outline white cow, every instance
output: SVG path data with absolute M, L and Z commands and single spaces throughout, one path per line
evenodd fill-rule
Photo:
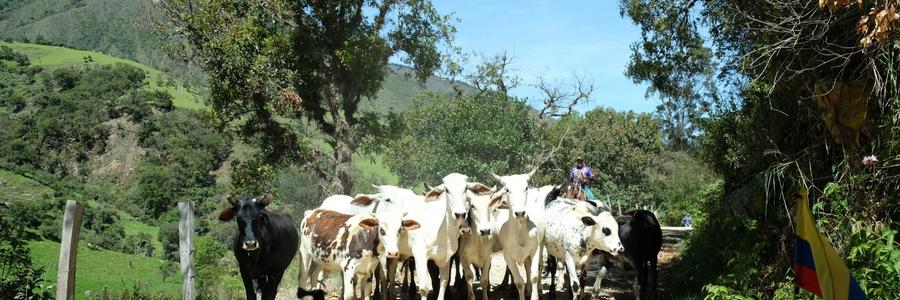
M 311 280 L 317 279 L 317 269 L 332 272 L 341 272 L 343 279 L 343 299 L 368 298 L 371 293 L 370 277 L 379 262 L 379 256 L 383 254 L 389 257 L 396 257 L 398 253 L 398 236 L 401 231 L 419 229 L 419 223 L 412 219 L 407 218 L 404 212 L 381 212 L 374 214 L 350 215 L 324 209 L 305 212 L 300 229 L 301 235 L 298 297 L 305 295 Z
M 545 209 L 545 227 L 544 245 L 548 254 L 557 258 L 564 262 L 573 294 L 573 299 L 579 299 L 582 292 L 583 283 L 578 275 L 590 261 L 593 250 L 599 250 L 614 256 L 624 250 L 623 246 L 618 236 L 618 225 L 615 219 L 608 211 L 579 200 L 559 198 L 548 203 Z
M 541 293 L 540 282 L 542 251 L 544 198 L 552 190 L 552 186 L 548 186 L 538 189 L 529 187 L 529 180 L 536 173 L 537 169 L 533 169 L 530 173 L 504 176 L 492 174 L 494 178 L 502 184 L 502 189 L 498 192 L 506 195 L 509 208 L 509 218 L 500 228 L 499 240 L 503 250 L 504 258 L 512 275 L 518 291 L 520 300 L 525 299 L 527 279 L 528 289 L 531 293 L 531 299 L 539 299 Z M 519 273 L 518 265 L 524 265 L 526 273 L 525 278 Z
M 467 191 L 479 194 L 490 193 L 491 189 L 479 183 L 469 183 L 467 176 L 453 172 L 442 179 L 442 184 L 427 192 L 425 196 L 415 195 L 410 189 L 405 194 L 409 196 L 405 203 L 410 217 L 420 221 L 421 229 L 407 233 L 405 240 L 402 236 L 399 244 L 400 252 L 400 257 L 398 261 L 403 261 L 409 257 L 413 257 L 415 261 L 420 296 L 425 297 L 433 288 L 428 272 L 427 263 L 430 259 L 436 264 L 440 271 L 440 285 L 437 299 L 444 299 L 449 280 L 450 258 L 457 252 L 459 243 L 459 228 L 463 223 L 469 207 Z M 396 267 L 396 263 L 389 263 L 387 268 L 387 278 L 386 283 L 393 283 Z M 385 291 L 391 294 L 392 284 L 388 284 Z
M 497 238 L 500 226 L 496 221 L 496 214 L 500 205 L 503 201 L 504 194 L 482 195 L 476 195 L 470 192 L 470 198 L 471 206 L 468 221 L 472 232 L 462 236 L 459 252 L 460 263 L 465 277 L 469 300 L 475 299 L 474 291 L 472 284 L 474 277 L 471 266 L 479 268 L 481 272 L 481 286 L 483 299 L 487 300 L 490 287 L 490 275 L 492 254 L 499 249 L 499 242 Z

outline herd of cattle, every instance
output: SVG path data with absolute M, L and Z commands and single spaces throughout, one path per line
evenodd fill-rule
M 656 262 L 662 239 L 660 226 L 652 213 L 642 210 L 631 211 L 615 218 L 604 203 L 561 198 L 559 186 L 531 187 L 529 182 L 535 171 L 529 173 L 505 176 L 492 175 L 501 186 L 492 188 L 478 182 L 469 182 L 467 176 L 456 173 L 445 176 L 439 186 L 429 187 L 423 196 L 411 190 L 387 185 L 377 186 L 377 194 L 355 196 L 337 195 L 327 197 L 319 208 L 305 212 L 298 232 L 289 216 L 265 209 L 272 199 L 271 194 L 255 197 L 229 198 L 230 207 L 223 210 L 218 217 L 223 221 L 237 220 L 238 228 L 234 249 L 248 299 L 255 299 L 258 291 L 264 299 L 274 299 L 282 276 L 296 253 L 299 257 L 299 285 L 297 296 L 323 300 L 322 277 L 333 272 L 341 272 L 344 299 L 368 298 L 375 293 L 388 300 L 392 294 L 398 265 L 409 263 L 408 270 L 414 270 L 419 294 L 424 297 L 437 288 L 436 299 L 444 299 L 451 276 L 451 259 L 458 258 L 467 288 L 469 299 L 475 299 L 472 283 L 480 272 L 481 297 L 488 300 L 492 253 L 501 251 L 520 298 L 540 298 L 544 253 L 562 262 L 568 275 L 566 279 L 575 299 L 579 298 L 583 290 L 587 266 L 593 255 L 600 255 L 603 263 L 593 287 L 596 292 L 606 272 L 606 265 L 628 264 L 638 270 L 634 285 L 637 299 L 654 299 L 656 292 Z M 556 260 L 549 269 L 555 281 Z

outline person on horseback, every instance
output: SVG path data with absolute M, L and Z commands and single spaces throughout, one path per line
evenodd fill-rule
M 596 198 L 588 187 L 589 183 L 595 182 L 593 175 L 592 168 L 586 165 L 582 157 L 578 157 L 575 164 L 571 169 L 569 173 L 571 184 L 576 190 L 579 197 L 575 197 L 584 200 L 590 199 L 591 200 L 596 200 Z

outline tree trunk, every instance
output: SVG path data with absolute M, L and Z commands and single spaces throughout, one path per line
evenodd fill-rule
M 351 176 L 352 166 L 352 155 L 355 149 L 355 146 L 350 126 L 347 119 L 346 113 L 342 113 L 341 96 L 340 98 L 336 88 L 333 84 L 328 90 L 328 94 L 331 116 L 334 121 L 335 129 L 333 136 L 334 141 L 333 146 L 333 172 L 325 189 L 326 194 L 350 194 L 353 185 Z

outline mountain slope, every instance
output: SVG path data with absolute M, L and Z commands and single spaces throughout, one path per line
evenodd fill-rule
M 33 44 L 0 42 L 0 46 L 5 46 L 27 55 L 33 65 L 42 67 L 49 70 L 80 65 L 87 63 L 100 64 L 107 64 L 122 63 L 137 67 L 146 72 L 148 77 L 148 89 L 156 89 L 168 92 L 172 95 L 175 106 L 179 107 L 196 109 L 204 106 L 200 92 L 190 90 L 173 77 L 160 71 L 133 61 L 90 51 L 77 50 L 60 47 Z
M 150 0 L 15 0 L 0 4 L 0 38 L 19 41 L 26 41 L 44 44 L 63 45 L 70 48 L 89 50 L 136 61 L 167 73 L 193 86 L 205 86 L 204 76 L 200 71 L 168 56 L 163 49 L 164 41 L 153 31 L 155 19 L 160 13 Z M 391 64 L 382 88 L 373 101 L 364 101 L 361 105 L 362 111 L 385 112 L 391 111 L 398 112 L 405 111 L 415 96 L 426 90 L 444 93 L 449 93 L 455 83 L 447 79 L 432 77 L 422 84 L 415 79 L 409 67 Z

